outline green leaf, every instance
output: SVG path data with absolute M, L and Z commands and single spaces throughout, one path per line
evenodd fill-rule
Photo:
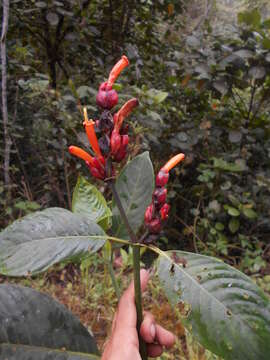
M 265 77 L 266 75 L 266 71 L 264 67 L 260 66 L 254 66 L 250 68 L 248 72 L 249 76 L 250 76 L 254 79 L 261 79 Z
M 87 354 L 72 352 L 64 350 L 53 350 L 48 348 L 42 347 L 38 347 L 22 345 L 6 344 L 0 344 L 0 353 L 1 359 L 16 360 L 76 360 L 98 360 L 101 358 L 93 354 Z
M 229 215 L 234 217 L 238 217 L 240 214 L 239 210 L 233 207 L 226 205 L 224 207 L 227 211 Z
M 91 220 L 98 223 L 106 231 L 111 225 L 111 220 L 112 214 L 109 208 L 105 199 L 99 190 L 95 186 L 90 183 L 83 177 L 79 176 L 76 186 L 74 190 L 72 201 L 72 212 L 84 215 Z
M 44 271 L 54 264 L 63 261 L 71 261 L 81 257 L 85 254 L 91 252 L 95 252 L 103 246 L 106 240 L 106 236 L 102 228 L 92 221 L 81 215 L 73 213 L 67 210 L 59 208 L 51 208 L 28 215 L 16 221 L 10 225 L 0 233 L 0 273 L 13 276 L 22 276 L 39 273 Z
M 258 10 L 256 9 L 255 9 L 251 11 L 246 11 L 238 14 L 238 21 L 239 23 L 243 23 L 250 26 L 257 27 L 260 25 L 261 17 L 261 16 Z
M 168 94 L 169 93 L 161 91 L 152 88 L 147 91 L 147 95 L 151 98 L 152 98 L 155 103 L 158 104 L 162 102 L 167 98 Z
M 257 218 L 258 215 L 257 214 L 252 208 L 245 208 L 245 206 L 242 210 L 244 215 L 248 218 L 250 219 L 254 219 Z
M 270 39 L 269 38 L 265 38 L 262 40 L 262 44 L 264 48 L 269 49 L 270 49 Z
M 49 22 L 51 26 L 55 26 L 57 25 L 59 21 L 59 17 L 56 13 L 50 12 L 48 12 L 46 16 L 47 21 Z
M 155 103 L 157 103 L 158 104 L 162 102 L 167 98 L 168 94 L 169 93 L 165 92 L 159 91 L 153 98 Z
M 251 51 L 246 49 L 243 49 L 239 50 L 233 53 L 236 55 L 244 59 L 248 59 L 253 57 L 254 55 L 255 54 Z
M 120 197 L 124 209 L 131 226 L 135 233 L 143 223 L 145 208 L 151 203 L 154 186 L 154 175 L 152 163 L 148 152 L 144 152 L 144 153 L 136 157 L 127 164 L 119 176 L 116 182 L 116 189 Z M 117 237 L 125 239 L 129 238 L 126 228 L 119 214 L 119 212 L 114 202 L 113 207 L 113 221 L 112 232 L 116 238 Z
M 35 6 L 39 8 L 46 8 L 47 6 L 46 2 L 42 1 L 37 1 L 39 2 L 35 2 Z
M 224 225 L 222 223 L 218 222 L 215 224 L 215 228 L 219 231 L 223 231 L 224 229 Z
M 0 335 L 0 358 L 3 359 L 48 359 L 44 355 L 53 349 L 55 353 L 55 357 L 49 359 L 60 359 L 60 351 L 56 351 L 63 349 L 68 350 L 62 352 L 62 359 L 95 359 L 95 357 L 88 357 L 89 353 L 98 354 L 98 350 L 94 338 L 90 335 L 88 331 L 72 313 L 62 305 L 47 295 L 39 292 L 30 288 L 7 284 L 0 284 L 0 316 L 1 320 Z M 79 357 L 75 358 L 75 352 L 84 353 L 85 357 Z M 68 356 L 68 351 L 74 352 L 74 354 Z
M 239 164 L 235 163 L 230 163 L 220 158 L 216 158 L 214 157 L 212 158 L 213 162 L 213 167 L 216 168 L 226 171 L 233 172 L 240 172 L 244 171 L 244 167 Z
M 270 352 L 270 302 L 268 297 L 244 274 L 219 260 L 211 257 L 179 251 L 174 251 L 161 254 L 158 259 L 158 274 L 163 288 L 169 300 L 174 306 L 178 305 L 186 310 L 185 323 L 192 328 L 192 333 L 203 346 L 227 360 L 268 360 Z M 170 259 L 167 255 L 171 256 L 174 260 Z
M 229 228 L 230 230 L 233 234 L 237 232 L 239 228 L 240 224 L 238 219 L 232 218 L 229 223 Z

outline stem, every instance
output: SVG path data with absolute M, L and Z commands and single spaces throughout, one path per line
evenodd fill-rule
M 146 344 L 142 339 L 140 335 L 140 329 L 143 318 L 142 307 L 141 287 L 140 278 L 140 247 L 133 244 L 133 263 L 134 279 L 135 301 L 137 316 L 137 329 L 139 341 L 139 349 L 142 360 L 147 360 Z M 113 180 L 110 180 L 109 183 L 115 202 L 119 210 L 121 216 L 124 222 L 129 234 L 132 243 L 135 244 L 138 242 L 137 238 L 130 225 L 118 194 Z
M 133 245 L 133 265 L 134 281 L 135 297 L 135 301 L 137 316 L 137 329 L 139 340 L 139 349 L 142 360 L 147 360 L 147 353 L 146 344 L 143 340 L 139 334 L 140 334 L 140 330 L 143 319 L 142 306 L 142 301 L 140 281 L 140 247 L 135 245 L 134 247 Z
M 111 245 L 111 252 L 110 261 L 108 261 L 108 268 L 111 278 L 112 284 L 116 294 L 118 301 L 120 300 L 120 290 L 116 280 L 115 274 L 113 268 L 113 250 Z

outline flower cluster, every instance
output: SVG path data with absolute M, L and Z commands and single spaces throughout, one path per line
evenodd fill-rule
M 113 88 L 113 84 L 123 69 L 130 64 L 126 56 L 122 56 L 122 58 L 118 61 L 109 74 L 108 80 L 100 85 L 96 100 L 97 104 L 103 111 L 99 119 L 95 121 L 88 119 L 86 108 L 84 108 L 84 120 L 83 124 L 90 144 L 94 155 L 94 157 L 79 147 L 73 146 L 69 146 L 69 152 L 85 161 L 92 175 L 97 178 L 103 180 L 113 175 L 113 169 L 107 169 L 106 163 L 109 158 L 114 162 L 120 162 L 126 157 L 128 144 L 129 144 L 128 125 L 123 126 L 123 121 L 132 111 L 138 104 L 138 100 L 134 98 L 125 103 L 113 116 L 110 110 L 118 104 L 118 94 Z M 99 138 L 96 137 L 98 133 Z
M 156 177 L 155 189 L 153 193 L 152 199 L 152 203 L 148 206 L 145 212 L 145 225 L 149 232 L 148 242 L 152 242 L 153 235 L 160 233 L 164 224 L 168 217 L 170 206 L 166 201 L 167 195 L 167 190 L 165 187 L 168 181 L 169 177 L 169 171 L 180 162 L 185 158 L 184 154 L 180 153 L 172 158 L 161 168 Z

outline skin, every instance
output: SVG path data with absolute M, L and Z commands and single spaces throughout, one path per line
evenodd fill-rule
M 139 353 L 139 341 L 136 328 L 136 312 L 134 290 L 134 284 L 132 282 L 122 296 L 120 300 L 116 314 L 113 321 L 111 337 L 106 344 L 101 360 L 141 360 L 141 357 Z M 147 344 L 147 349 L 149 357 L 157 357 L 161 355 L 164 347 L 168 348 L 172 347 L 175 341 L 174 335 L 156 323 L 152 314 L 146 312 L 141 326 L 140 333 L 142 337 Z M 149 279 L 149 274 L 144 268 L 141 272 L 141 286 L 143 292 L 145 290 Z

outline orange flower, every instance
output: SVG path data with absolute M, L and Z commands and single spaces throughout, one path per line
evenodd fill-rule
M 165 171 L 168 172 L 180 162 L 184 160 L 185 156 L 183 153 L 180 153 L 176 155 L 167 162 L 167 163 L 160 169 Z
M 69 151 L 71 154 L 76 156 L 82 159 L 86 162 L 88 162 L 92 167 L 94 163 L 94 158 L 89 154 L 85 151 L 78 147 L 74 146 L 69 146 Z
M 95 124 L 93 120 L 88 120 L 87 111 L 84 107 L 84 124 L 86 133 L 92 148 L 96 156 L 94 157 L 92 156 L 82 149 L 76 146 L 70 146 L 69 151 L 71 154 L 76 156 L 85 161 L 90 170 L 91 174 L 95 177 L 99 179 L 105 179 L 105 160 L 100 150 L 94 127 Z
M 169 171 L 185 158 L 185 155 L 181 153 L 179 153 L 172 158 L 161 168 L 156 177 L 156 186 L 160 188 L 160 187 L 164 187 L 167 183 L 169 178 Z
M 87 110 L 88 109 L 84 108 L 84 120 L 83 124 L 85 128 L 86 133 L 90 144 L 94 152 L 98 158 L 102 156 L 95 131 L 94 126 L 95 126 L 95 122 L 92 120 L 89 121 L 88 119 Z
M 129 61 L 127 57 L 124 54 L 119 61 L 115 64 L 109 75 L 107 83 L 110 86 L 112 86 L 119 75 L 123 69 L 129 65 Z

